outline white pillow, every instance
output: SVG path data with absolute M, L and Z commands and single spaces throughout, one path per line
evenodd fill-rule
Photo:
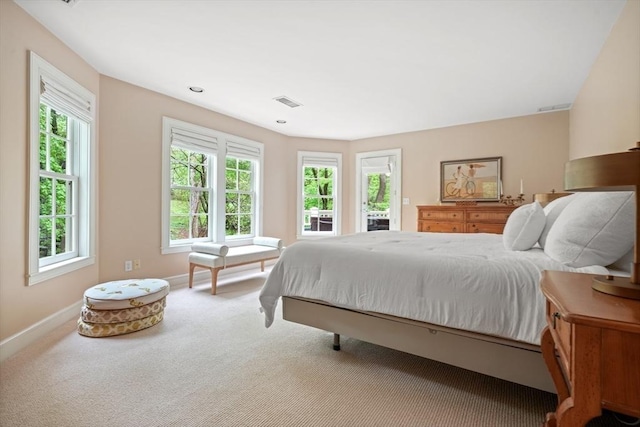
M 256 245 L 266 246 L 273 247 L 278 249 L 282 249 L 283 245 L 283 243 L 282 239 L 277 238 L 260 236 L 256 236 L 253 240 L 253 244 Z
M 506 249 L 517 251 L 524 251 L 532 248 L 538 240 L 546 222 L 544 211 L 539 202 L 537 202 L 520 206 L 511 213 L 507 220 L 503 233 L 503 243 Z
M 545 253 L 553 259 L 571 267 L 584 267 L 594 265 L 606 266 L 621 258 L 634 245 L 635 231 L 635 207 L 634 192 L 595 192 L 581 194 L 564 209 L 549 231 L 544 249 Z
M 580 195 L 577 193 L 571 195 L 562 197 L 552 201 L 544 207 L 544 212 L 546 216 L 546 223 L 544 228 L 541 234 L 539 240 L 539 244 L 543 249 L 546 243 L 547 236 L 552 226 L 555 222 L 563 210 L 568 206 L 570 202 L 576 199 Z
M 192 251 L 197 252 L 204 253 L 212 255 L 221 256 L 226 256 L 228 252 L 229 248 L 225 244 L 208 243 L 194 243 L 191 247 Z
M 619 259 L 607 267 L 611 269 L 622 271 L 629 273 L 631 273 L 631 265 L 633 262 L 633 254 L 634 256 L 633 249 L 634 249 L 632 246 L 631 250 L 624 255 Z

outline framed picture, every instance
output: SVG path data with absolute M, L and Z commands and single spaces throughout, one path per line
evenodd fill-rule
M 470 159 L 441 162 L 441 202 L 447 202 L 466 201 L 489 202 L 497 202 L 500 200 L 501 180 L 501 157 Z

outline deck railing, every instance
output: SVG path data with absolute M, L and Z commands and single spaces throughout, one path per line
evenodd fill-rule
M 328 231 L 332 230 L 333 210 L 322 210 L 313 208 L 315 209 L 304 210 L 304 230 L 310 230 L 317 231 L 318 225 L 316 224 L 320 224 L 320 231 Z M 384 211 L 371 211 L 367 212 L 367 218 L 370 220 L 389 219 L 389 210 Z

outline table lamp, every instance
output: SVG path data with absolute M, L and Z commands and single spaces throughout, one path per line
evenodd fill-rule
M 624 277 L 600 276 L 594 278 L 592 288 L 600 292 L 616 296 L 640 300 L 640 250 L 639 246 L 640 224 L 638 189 L 640 185 L 640 141 L 636 147 L 626 152 L 608 154 L 571 160 L 565 164 L 565 190 L 570 191 L 635 191 L 635 205 L 636 209 L 635 224 L 635 242 L 630 280 Z

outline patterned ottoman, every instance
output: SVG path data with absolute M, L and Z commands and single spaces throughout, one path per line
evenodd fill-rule
M 103 283 L 88 289 L 84 294 L 84 303 L 78 323 L 78 332 L 82 335 L 92 337 L 103 337 L 120 335 L 138 331 L 152 326 L 162 321 L 166 302 L 166 296 L 169 292 L 169 282 L 159 279 L 130 279 Z

